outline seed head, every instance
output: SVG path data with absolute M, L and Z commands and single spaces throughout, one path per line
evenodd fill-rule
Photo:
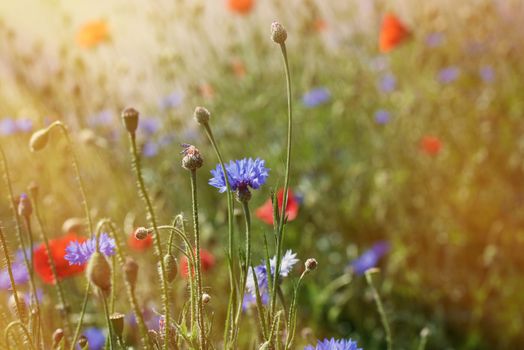
M 129 133 L 134 134 L 136 131 L 138 127 L 139 116 L 139 112 L 136 109 L 132 108 L 127 108 L 125 109 L 124 109 L 121 115 L 123 122 L 124 125 Z
M 308 258 L 305 263 L 305 267 L 306 271 L 312 271 L 316 269 L 318 264 L 316 260 L 317 259 L 312 258 Z
M 32 212 L 32 205 L 30 200 L 28 196 L 24 193 L 20 195 L 18 206 L 18 212 L 19 216 L 25 217 L 28 218 L 31 216 Z
M 144 227 L 140 227 L 135 230 L 135 238 L 138 240 L 142 240 L 146 239 L 150 231 L 149 231 Z
M 202 107 L 199 106 L 198 108 L 197 106 L 194 112 L 194 118 L 199 124 L 204 125 L 208 123 L 210 118 L 210 113 L 206 108 Z
M 110 321 L 113 329 L 119 338 L 120 337 L 121 337 L 123 333 L 124 325 L 124 319 L 125 315 L 121 313 L 113 313 L 110 317 Z
M 173 255 L 168 253 L 164 257 L 164 265 L 166 272 L 166 277 L 168 282 L 172 282 L 175 278 L 177 274 L 177 263 L 176 259 Z
M 274 21 L 271 25 L 271 39 L 276 43 L 280 44 L 284 44 L 287 38 L 287 32 L 285 28 L 278 22 Z
M 30 150 L 33 152 L 39 151 L 43 149 L 47 144 L 49 137 L 49 130 L 47 127 L 46 129 L 42 129 L 38 130 L 32 134 L 32 135 L 29 142 Z
M 182 167 L 188 170 L 195 170 L 199 168 L 203 165 L 203 159 L 199 150 L 195 146 L 187 144 L 181 144 L 184 149 L 181 153 L 185 155 L 182 160 Z
M 87 278 L 91 283 L 99 288 L 104 292 L 108 292 L 111 287 L 111 268 L 108 262 L 102 253 L 98 252 L 92 253 L 92 255 L 88 263 L 87 268 Z
M 124 275 L 125 280 L 130 284 L 132 288 L 134 288 L 136 283 L 138 271 L 139 266 L 138 265 L 134 259 L 130 257 L 127 257 L 123 267 Z

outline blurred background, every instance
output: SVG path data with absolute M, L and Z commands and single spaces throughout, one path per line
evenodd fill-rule
M 381 269 L 376 282 L 390 320 L 396 349 L 415 349 L 424 326 L 430 331 L 427 349 L 516 349 L 524 347 L 524 254 L 524 97 L 524 29 L 524 2 L 517 0 L 418 1 L 330 0 L 184 0 L 84 2 L 76 0 L 0 1 L 0 142 L 7 156 L 16 194 L 20 194 L 35 180 L 39 183 L 45 221 L 53 236 L 60 236 L 64 220 L 82 215 L 80 198 L 64 140 L 56 136 L 42 153 L 32 154 L 27 146 L 31 132 L 61 119 L 73 133 L 95 219 L 111 217 L 129 233 L 145 222 L 144 209 L 135 189 L 126 134 L 118 116 L 124 107 L 133 106 L 141 112 L 139 135 L 147 183 L 152 192 L 161 222 L 168 222 L 179 212 L 190 213 L 189 175 L 180 166 L 180 143 L 192 143 L 201 149 L 206 162 L 199 176 L 204 245 L 217 258 L 216 273 L 206 275 L 206 285 L 220 297 L 212 304 L 218 320 L 224 312 L 227 283 L 224 250 L 227 234 L 225 197 L 206 184 L 216 163 L 212 148 L 191 115 L 196 105 L 206 106 L 212 113 L 213 128 L 226 160 L 247 157 L 263 157 L 271 170 L 270 183 L 252 197 L 252 208 L 260 207 L 284 180 L 286 117 L 285 81 L 280 50 L 269 38 L 270 22 L 278 19 L 287 29 L 295 108 L 292 189 L 299 208 L 297 218 L 287 226 L 286 244 L 302 260 L 316 256 L 320 265 L 299 293 L 300 345 L 324 337 L 353 337 L 366 349 L 385 349 L 383 329 L 369 289 L 358 268 L 363 256 Z M 255 262 L 263 258 L 263 236 L 272 226 L 254 218 Z M 153 253 L 133 252 L 144 264 L 143 279 L 154 279 Z M 0 216 L 7 234 L 13 228 L 8 201 L 1 195 Z M 140 283 L 140 299 L 147 304 L 156 284 Z M 82 283 L 70 279 L 65 286 L 71 291 L 82 290 Z M 185 283 L 178 281 L 181 294 Z

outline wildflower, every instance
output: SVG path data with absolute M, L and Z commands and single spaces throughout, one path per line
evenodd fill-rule
M 488 66 L 484 66 L 479 69 L 479 74 L 482 80 L 486 83 L 490 83 L 494 81 L 495 77 L 495 72 L 492 67 Z
M 284 44 L 287 38 L 287 32 L 285 28 L 279 23 L 275 21 L 271 25 L 271 39 L 276 43 L 282 45 Z
M 229 183 L 231 190 L 236 192 L 237 196 L 237 199 L 245 199 L 249 194 L 249 187 L 253 189 L 257 189 L 265 183 L 267 178 L 269 175 L 269 169 L 265 167 L 265 161 L 258 158 L 254 160 L 251 158 L 245 158 L 240 160 L 232 161 L 225 165 Z M 220 193 L 225 192 L 227 188 L 224 175 L 220 164 L 219 163 L 215 169 L 210 171 L 213 176 L 209 181 L 209 184 L 214 187 L 218 188 Z
M 182 103 L 184 99 L 184 94 L 180 91 L 174 91 L 160 99 L 159 104 L 160 108 L 164 110 L 171 109 L 179 107 Z
M 248 292 L 244 294 L 243 302 L 242 304 L 242 308 L 244 312 L 248 310 L 251 307 L 256 305 L 256 298 L 253 294 Z M 261 301 L 263 305 L 267 305 L 269 301 L 269 295 L 267 291 L 263 291 L 261 294 Z
M 200 252 L 200 260 L 202 271 L 206 272 L 210 270 L 214 267 L 215 263 L 215 257 L 208 251 L 203 248 Z M 180 260 L 180 270 L 182 277 L 187 278 L 189 275 L 188 260 L 185 254 Z M 196 258 L 196 253 L 195 256 Z
M 105 292 L 109 291 L 111 287 L 111 268 L 108 262 L 102 253 L 94 251 L 90 257 L 87 266 L 87 277 L 90 283 L 99 288 Z
M 201 107 L 199 106 L 195 108 L 194 115 L 194 119 L 200 124 L 204 125 L 208 123 L 211 115 L 210 116 L 210 112 L 204 107 Z
M 380 31 L 379 44 L 379 48 L 382 53 L 386 53 L 392 51 L 396 47 L 405 41 L 409 36 L 409 31 L 403 23 L 392 13 L 387 13 L 384 17 L 382 23 Z
M 370 249 L 366 250 L 363 254 L 353 261 L 350 265 L 356 275 L 363 275 L 365 271 L 376 266 L 380 259 L 388 252 L 390 248 L 390 244 L 385 241 L 379 241 L 373 245 Z
M 74 241 L 76 243 L 85 241 L 85 238 L 77 236 L 73 231 L 63 236 L 49 241 L 50 254 L 56 268 L 57 277 L 60 279 L 76 275 L 84 271 L 86 265 L 73 265 L 65 258 L 67 246 Z M 44 282 L 50 284 L 55 284 L 51 268 L 49 263 L 49 259 L 45 245 L 42 242 L 35 250 L 33 256 L 35 271 Z
M 291 190 L 288 190 L 288 195 L 285 215 L 286 215 L 288 221 L 293 221 L 297 217 L 299 209 L 299 203 L 297 199 Z M 263 205 L 256 210 L 256 216 L 261 220 L 268 224 L 273 225 L 273 207 L 272 200 L 268 199 Z M 279 212 L 280 213 L 282 209 L 283 203 L 284 190 L 280 189 L 277 194 L 277 197 Z
M 440 70 L 438 74 L 437 79 L 441 84 L 448 84 L 454 81 L 458 78 L 460 74 L 460 70 L 458 67 L 450 66 Z
M 304 350 L 362 350 L 362 348 L 358 348 L 357 342 L 350 339 L 342 339 L 336 340 L 333 338 L 329 339 L 325 339 L 322 341 L 318 341 L 316 346 L 309 345 L 304 348 Z
M 323 19 L 322 19 L 318 18 L 320 19 L 315 19 L 313 23 L 313 27 L 317 32 L 321 32 L 325 31 L 328 27 L 328 26 L 327 22 Z
M 97 113 L 88 116 L 87 121 L 88 125 L 93 128 L 99 126 L 106 126 L 111 124 L 112 122 L 112 117 L 113 115 L 111 111 L 106 109 Z
M 102 42 L 109 39 L 109 34 L 108 27 L 105 21 L 101 20 L 96 20 L 89 22 L 85 23 L 78 31 L 76 37 L 76 41 L 79 46 L 83 48 L 91 48 L 96 46 Z
M 296 257 L 296 253 L 294 253 L 290 250 L 287 250 L 283 256 L 281 261 L 281 265 L 279 275 L 281 277 L 287 277 L 291 271 L 294 265 L 299 261 Z M 254 268 L 257 279 L 259 291 L 262 294 L 267 291 L 268 285 L 268 279 L 269 275 L 267 272 L 266 262 L 262 262 L 262 263 Z M 256 296 L 256 290 L 254 282 L 254 279 L 251 268 L 248 272 L 247 283 L 247 290 L 254 296 Z M 273 275 L 275 271 L 276 267 L 276 255 L 270 259 L 269 266 L 270 264 L 271 275 Z
M 20 119 L 4 118 L 0 120 L 0 135 L 6 136 L 15 134 L 20 133 L 26 133 L 31 131 L 33 126 L 32 121 L 26 118 L 24 119 Z
M 317 268 L 318 264 L 317 260 L 313 258 L 308 258 L 305 263 L 305 267 L 306 271 L 313 271 Z
M 82 265 L 86 263 L 90 258 L 92 254 L 96 251 L 96 236 L 91 237 L 93 238 L 81 242 L 77 241 L 71 241 L 68 245 L 66 249 L 67 254 L 65 255 L 65 259 L 69 261 L 70 265 Z M 115 252 L 115 243 L 114 239 L 110 238 L 107 233 L 102 233 L 99 238 L 99 248 L 100 252 L 107 256 L 112 256 Z
M 441 46 L 444 41 L 444 34 L 440 32 L 435 32 L 426 36 L 425 41 L 427 47 L 431 48 L 435 48 Z
M 151 136 L 157 132 L 161 127 L 161 123 L 159 119 L 154 117 L 150 117 L 148 118 L 141 118 L 138 126 L 143 133 L 147 136 Z
M 243 15 L 245 15 L 251 11 L 254 5 L 254 0 L 228 0 L 228 7 L 230 11 Z
M 89 345 L 89 350 L 101 350 L 104 348 L 105 344 L 105 337 L 104 333 L 101 329 L 94 327 L 90 327 L 83 332 L 83 335 L 87 338 L 87 342 Z
M 382 92 L 386 93 L 390 93 L 394 91 L 396 87 L 397 82 L 395 76 L 391 73 L 387 73 L 380 79 L 379 84 L 379 88 Z
M 153 239 L 151 235 L 146 233 L 146 234 L 143 239 L 139 239 L 139 237 L 137 234 L 138 231 L 144 228 L 136 228 L 128 237 L 128 238 L 127 242 L 130 248 L 134 250 L 139 252 L 144 251 L 151 247 L 153 243 Z
M 182 144 L 183 149 L 182 153 L 184 156 L 182 160 L 182 167 L 188 170 L 195 170 L 199 168 L 203 165 L 203 159 L 199 150 L 195 146 L 187 144 Z
M 27 283 L 29 280 L 29 275 L 27 269 L 23 260 L 22 254 L 17 254 L 15 260 L 11 262 L 11 267 L 14 279 L 15 284 L 19 285 Z M 0 270 L 0 290 L 10 290 L 12 287 L 7 268 Z
M 303 95 L 302 100 L 305 107 L 309 108 L 313 108 L 326 103 L 331 99 L 331 93 L 327 88 L 323 87 L 318 87 L 309 91 Z
M 435 156 L 440 152 L 442 147 L 442 143 L 440 139 L 438 137 L 430 135 L 426 135 L 421 139 L 420 144 L 421 150 L 425 153 L 431 156 Z
M 388 111 L 381 109 L 375 112 L 375 122 L 382 125 L 388 123 L 390 119 L 390 114 Z
M 147 140 L 143 145 L 142 149 L 142 153 L 144 157 L 151 158 L 157 155 L 159 151 L 159 148 L 157 143 L 153 141 L 149 140 Z

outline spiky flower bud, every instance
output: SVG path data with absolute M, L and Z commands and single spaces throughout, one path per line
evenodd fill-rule
M 196 108 L 194 112 L 194 118 L 199 124 L 204 125 L 208 123 L 210 118 L 210 112 L 204 107 L 199 107 L 201 106 L 197 107 Z
M 124 326 L 124 319 L 125 315 L 121 313 L 114 313 L 110 316 L 110 320 L 112 327 L 114 331 L 118 337 L 122 337 Z
M 208 304 L 211 300 L 211 296 L 209 294 L 205 293 L 203 293 L 202 296 L 202 302 L 204 305 Z
M 121 115 L 123 122 L 124 125 L 129 133 L 134 134 L 136 131 L 138 127 L 139 116 L 139 112 L 136 109 L 132 108 L 125 108 Z
M 124 277 L 126 281 L 130 284 L 132 288 L 134 288 L 136 283 L 138 271 L 139 266 L 138 265 L 134 259 L 130 257 L 127 257 L 123 267 Z
M 312 271 L 316 269 L 318 264 L 316 260 L 317 259 L 312 258 L 308 258 L 305 263 L 305 267 L 306 271 Z
M 87 349 L 88 345 L 88 340 L 86 336 L 85 335 L 81 335 L 78 340 L 78 344 L 82 350 Z
M 278 22 L 274 21 L 271 25 L 271 39 L 276 43 L 280 44 L 284 44 L 287 38 L 287 32 L 285 28 Z
M 108 292 L 111 287 L 111 268 L 107 260 L 102 253 L 98 252 L 92 253 L 92 255 L 88 263 L 86 271 L 88 280 L 94 285 L 99 288 L 104 292 Z
M 188 170 L 195 170 L 199 168 L 203 165 L 203 159 L 199 150 L 195 146 L 187 144 L 183 144 L 184 150 L 180 153 L 184 154 L 182 161 L 182 167 Z
M 23 294 L 17 291 L 16 295 L 16 299 L 15 300 L 15 295 L 14 293 L 9 297 L 8 302 L 8 307 L 12 314 L 18 317 L 22 322 L 26 322 L 28 318 L 28 308 L 24 298 Z M 19 311 L 17 307 L 16 300 L 17 298 L 20 307 Z
M 53 342 L 52 347 L 54 348 L 58 347 L 60 343 L 64 336 L 64 331 L 62 328 L 58 328 L 53 332 L 52 336 L 52 340 Z
M 32 205 L 30 200 L 26 193 L 24 193 L 20 195 L 18 206 L 18 215 L 27 218 L 31 216 L 32 212 Z
M 41 150 L 46 147 L 49 137 L 49 129 L 47 128 L 45 129 L 40 129 L 33 133 L 30 139 L 29 144 L 31 151 L 33 152 Z
M 166 273 L 166 278 L 168 282 L 172 282 L 175 278 L 177 274 L 177 263 L 176 259 L 173 255 L 168 253 L 164 256 L 163 261 L 164 259 L 164 265 Z
M 150 231 L 148 230 L 144 227 L 139 227 L 135 230 L 134 234 L 136 239 L 138 240 L 142 240 L 146 239 Z

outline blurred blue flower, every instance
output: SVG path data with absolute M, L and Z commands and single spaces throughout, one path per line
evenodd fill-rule
M 96 238 L 94 235 L 93 237 L 81 243 L 77 241 L 72 241 L 66 248 L 66 254 L 64 257 L 69 263 L 71 265 L 81 265 L 85 264 L 96 250 Z M 112 256 L 115 252 L 115 243 L 114 239 L 109 237 L 108 233 L 103 233 L 100 235 L 99 244 L 100 252 L 107 256 Z
M 435 32 L 426 36 L 425 41 L 426 45 L 430 48 L 435 48 L 441 46 L 443 43 L 445 38 L 443 33 L 439 32 Z
M 253 189 L 257 189 L 265 183 L 267 178 L 269 175 L 269 169 L 265 167 L 265 161 L 259 158 L 254 159 L 250 158 L 244 158 L 244 159 L 232 161 L 225 165 L 231 190 L 234 191 L 248 189 L 248 186 Z M 209 184 L 214 187 L 218 188 L 220 193 L 225 192 L 227 188 L 224 175 L 220 164 L 219 163 L 215 169 L 210 171 L 213 177 L 209 180 Z
M 179 107 L 182 103 L 184 99 L 184 94 L 180 91 L 174 91 L 169 94 L 165 96 L 160 99 L 159 104 L 160 108 L 164 110 L 168 109 L 173 108 Z
M 160 129 L 161 125 L 161 123 L 159 119 L 155 118 L 141 118 L 139 121 L 139 129 L 143 132 L 148 136 L 150 136 L 155 133 Z
M 457 67 L 453 66 L 449 66 L 449 67 L 444 68 L 439 71 L 437 79 L 440 83 L 445 84 L 446 84 L 450 83 L 454 81 L 459 77 L 460 73 L 460 69 Z
M 304 94 L 302 98 L 303 103 L 306 107 L 311 108 L 315 107 L 328 102 L 331 97 L 330 91 L 326 88 L 322 87 L 318 87 L 311 90 Z
M 251 307 L 256 305 L 256 296 L 249 292 L 244 294 L 243 302 L 242 307 L 243 311 L 245 311 Z M 267 305 L 269 301 L 269 295 L 266 289 L 261 295 L 261 300 L 263 305 Z
M 390 248 L 390 244 L 386 241 L 379 241 L 374 244 L 371 248 L 366 251 L 359 257 L 353 261 L 350 265 L 355 273 L 355 274 L 360 275 L 364 275 L 365 271 L 376 266 L 381 258 L 388 252 Z
M 482 80 L 486 83 L 490 83 L 494 81 L 495 77 L 495 73 L 494 69 L 490 66 L 484 66 L 479 69 L 479 74 Z
M 159 147 L 157 143 L 151 140 L 148 140 L 143 144 L 142 151 L 143 156 L 149 158 L 153 157 L 157 155 L 159 151 Z
M 26 283 L 29 281 L 29 275 L 24 262 L 21 252 L 19 254 L 17 253 L 14 261 L 11 262 L 11 267 L 15 283 L 18 285 Z M 12 288 L 7 268 L 0 270 L 0 290 L 10 290 Z
M 83 335 L 87 338 L 89 347 L 89 350 L 101 350 L 104 348 L 105 342 L 105 337 L 104 332 L 100 329 L 95 327 L 91 327 L 86 329 L 83 333 Z
M 33 128 L 33 121 L 27 118 L 17 119 L 7 117 L 0 120 L 0 135 L 6 136 L 11 135 L 18 133 L 26 133 L 31 132 Z
M 390 114 L 388 111 L 381 109 L 377 111 L 376 111 L 374 116 L 375 118 L 375 122 L 382 125 L 388 123 L 390 119 Z
M 111 124 L 112 122 L 113 115 L 111 111 L 106 109 L 97 113 L 88 116 L 87 120 L 87 124 L 91 127 L 103 126 L 107 126 Z
M 382 92 L 386 93 L 390 93 L 394 91 L 396 88 L 397 82 L 395 76 L 391 73 L 386 73 L 380 80 L 379 84 L 379 88 Z
M 41 288 L 37 288 L 36 291 L 36 295 L 39 303 L 42 301 L 43 297 L 43 291 Z M 27 305 L 31 305 L 31 294 L 30 292 L 26 292 L 25 294 L 24 292 L 24 300 Z
M 357 347 L 357 342 L 350 339 L 344 339 L 336 340 L 333 338 L 330 339 L 325 339 L 322 341 L 318 340 L 318 342 L 316 346 L 309 345 L 304 348 L 304 350 L 363 350 Z

